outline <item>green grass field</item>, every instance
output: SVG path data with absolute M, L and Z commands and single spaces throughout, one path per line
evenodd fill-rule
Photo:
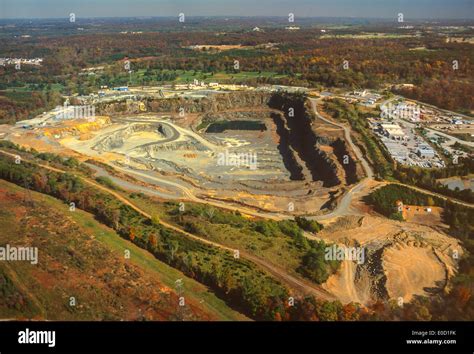
M 29 84 L 19 87 L 9 87 L 4 90 L 7 92 L 27 92 L 38 91 L 42 91 L 38 85 L 34 84 Z M 55 83 L 50 85 L 52 91 L 61 91 L 64 89 L 64 85 Z
M 212 73 L 205 73 L 207 72 L 188 70 L 190 71 L 180 70 L 162 70 L 161 73 L 164 74 L 176 75 L 176 79 L 172 80 L 165 80 L 171 83 L 182 84 L 187 83 L 191 83 L 195 80 L 203 81 L 207 83 L 212 82 L 217 82 L 221 83 L 228 82 L 244 82 L 250 79 L 266 78 L 279 79 L 288 77 L 287 75 L 266 71 L 259 72 L 247 71 L 243 71 L 236 73 L 227 73 L 223 71 Z M 156 77 L 158 70 L 152 70 L 147 74 L 147 70 L 141 69 L 131 73 L 131 79 L 132 85 L 140 85 L 143 79 L 147 76 Z

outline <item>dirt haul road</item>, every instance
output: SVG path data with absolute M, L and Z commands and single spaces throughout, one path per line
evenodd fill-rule
M 285 270 L 267 261 L 245 252 L 239 251 L 239 256 L 258 265 L 290 288 L 295 290 L 302 294 L 311 294 L 319 298 L 326 300 L 335 300 L 336 298 L 323 288 L 317 285 L 305 280 L 287 273 Z M 112 195 L 123 203 L 129 206 L 136 211 L 150 220 L 152 216 L 135 205 L 118 193 L 102 185 L 82 176 L 75 176 L 85 183 L 90 185 Z M 193 239 L 211 246 L 230 252 L 235 255 L 236 250 L 226 246 L 200 237 L 183 230 L 180 228 L 159 219 L 161 225 Z M 22 158 L 22 161 L 39 166 L 45 169 L 62 174 L 69 172 L 50 166 Z M 15 159 L 19 155 L 0 150 L 0 153 L 11 157 Z
M 351 131 L 350 127 L 332 121 L 327 119 L 320 115 L 317 109 L 317 103 L 320 102 L 320 99 L 309 99 L 312 104 L 313 109 L 318 118 L 329 124 L 333 125 L 340 128 L 344 130 L 345 139 L 361 163 L 368 179 L 373 179 L 374 175 L 373 171 L 369 164 L 358 147 L 353 143 L 350 133 Z
M 321 99 L 310 99 L 314 111 L 318 118 L 328 123 L 338 127 L 344 130 L 345 139 L 348 143 L 361 163 L 363 167 L 367 177 L 349 190 L 341 200 L 341 201 L 334 211 L 324 216 L 313 218 L 317 220 L 323 220 L 323 219 L 342 215 L 349 210 L 348 209 L 351 202 L 352 196 L 355 192 L 359 192 L 367 186 L 369 180 L 373 180 L 374 174 L 370 165 L 363 155 L 359 148 L 354 144 L 350 135 L 350 128 L 342 124 L 334 122 L 320 115 L 317 109 L 317 104 Z M 398 182 L 381 182 L 381 184 L 397 184 L 429 195 L 438 197 L 444 200 L 448 200 L 454 203 L 469 207 L 474 209 L 474 205 L 466 202 L 449 197 L 417 187 Z M 384 102 L 385 103 L 394 99 L 391 99 Z
M 124 166 L 118 166 L 106 161 L 102 161 L 111 167 L 132 176 L 148 185 L 150 187 L 142 186 L 140 190 L 146 189 L 145 193 L 153 195 L 156 195 L 156 190 L 152 188 L 153 184 L 164 187 L 168 186 L 175 190 L 181 192 L 174 196 L 169 195 L 165 198 L 180 200 L 184 198 L 190 201 L 198 203 L 203 203 L 228 210 L 237 211 L 250 216 L 277 220 L 290 219 L 294 216 L 285 213 L 269 211 L 259 210 L 241 205 L 232 204 L 197 196 L 193 190 L 179 181 L 179 179 L 173 180 L 146 171 L 142 171 Z M 354 195 L 364 195 L 370 192 L 375 183 L 373 170 L 359 149 L 352 140 L 350 127 L 344 125 L 323 117 L 319 113 L 317 109 L 317 104 L 321 100 L 314 99 L 310 99 L 314 112 L 319 119 L 344 131 L 344 136 L 347 143 L 354 152 L 355 156 L 360 162 L 364 170 L 367 177 L 351 187 L 348 191 L 346 191 L 333 210 L 326 214 L 306 217 L 313 220 L 322 221 L 356 213 L 356 211 L 350 209 Z M 165 124 L 171 129 L 172 133 L 171 139 L 177 139 L 184 134 L 189 134 L 203 145 L 212 150 L 217 147 L 206 140 L 196 133 L 187 131 L 185 132 L 179 127 L 167 121 L 165 122 L 161 119 L 151 121 L 156 123 Z M 421 191 L 428 194 L 438 196 L 444 199 L 448 198 L 419 188 L 406 185 L 406 187 Z M 451 199 L 453 202 L 472 207 L 472 205 Z M 138 122 L 142 120 L 127 118 L 123 121 Z M 120 180 L 113 176 L 119 186 L 121 184 Z M 126 189 L 131 189 L 126 186 L 122 186 Z M 113 177 L 109 173 L 107 177 Z M 382 181 L 380 185 L 387 183 Z

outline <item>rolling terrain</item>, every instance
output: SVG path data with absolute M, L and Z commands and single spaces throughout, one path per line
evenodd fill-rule
M 469 320 L 473 319 L 474 197 L 466 178 L 474 173 L 472 156 L 473 78 L 472 21 L 428 21 L 407 19 L 406 27 L 393 20 L 340 19 L 336 22 L 297 16 L 297 22 L 288 26 L 287 18 L 189 18 L 185 25 L 173 18 L 79 19 L 79 23 L 50 19 L 0 23 L 0 247 L 27 246 L 38 249 L 39 263 L 0 261 L 0 320 L 239 321 Z M 421 114 L 392 117 L 410 107 Z
M 93 216 L 79 209 L 71 212 L 67 205 L 51 197 L 27 190 L 2 180 L 0 184 L 1 226 L 1 244 L 38 247 L 39 259 L 38 266 L 26 262 L 0 263 L 3 296 L 0 302 L 0 311 L 2 319 L 72 320 L 246 320 L 245 316 L 230 309 L 205 287 L 176 270 L 166 265 L 119 236 L 111 229 L 95 220 Z M 186 306 L 180 310 L 178 296 L 186 297 Z M 70 306 L 70 297 L 75 297 L 76 305 Z M 180 278 L 182 282 L 182 288 L 178 288 L 176 282 Z M 125 256 L 125 250 L 130 250 L 130 259 Z

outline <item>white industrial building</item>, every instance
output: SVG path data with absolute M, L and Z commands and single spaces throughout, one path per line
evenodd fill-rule
M 382 129 L 384 134 L 391 139 L 400 140 L 404 139 L 405 135 L 405 134 L 402 129 L 398 124 L 386 123 L 382 123 L 381 126 Z
M 432 147 L 428 145 L 420 145 L 416 151 L 417 155 L 423 158 L 434 158 L 436 153 Z
M 421 115 L 421 111 L 419 106 L 415 104 L 407 102 L 402 102 L 404 103 L 399 103 L 395 108 L 394 112 L 393 112 L 396 117 L 404 119 L 408 119 L 412 121 L 413 122 L 419 122 L 420 120 Z

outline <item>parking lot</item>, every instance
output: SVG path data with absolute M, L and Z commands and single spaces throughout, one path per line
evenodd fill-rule
M 395 119 L 391 120 L 375 119 L 371 119 L 371 125 L 372 129 L 376 135 L 382 142 L 385 146 L 394 160 L 402 164 L 410 166 L 416 166 L 426 168 L 440 168 L 445 167 L 445 163 L 434 148 L 416 131 L 415 126 L 400 120 Z

